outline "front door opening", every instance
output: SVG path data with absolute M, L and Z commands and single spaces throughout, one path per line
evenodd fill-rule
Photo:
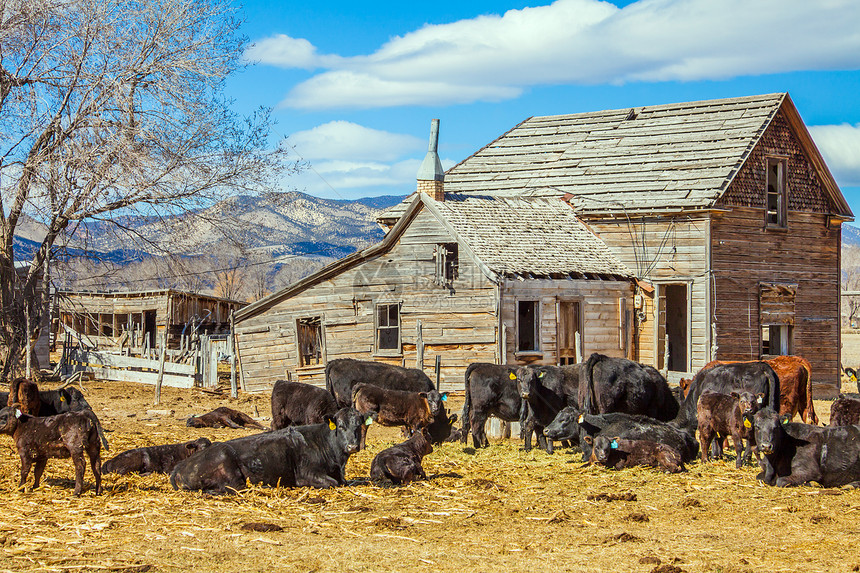
M 558 343 L 558 361 L 559 365 L 565 365 L 574 364 L 581 361 L 581 353 L 577 347 L 578 340 L 581 340 L 580 325 L 580 304 L 578 301 L 572 302 L 565 301 L 559 303 L 559 317 L 557 337 Z
M 673 284 L 665 286 L 665 331 L 668 344 L 668 371 L 688 372 L 688 358 L 687 354 L 688 344 L 688 333 L 687 329 L 688 317 L 687 284 Z

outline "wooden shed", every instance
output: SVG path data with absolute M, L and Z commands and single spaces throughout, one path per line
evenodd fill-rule
M 63 331 L 73 333 L 76 340 L 81 340 L 85 346 L 103 349 L 131 348 L 134 354 L 138 354 L 145 349 L 153 349 L 160 343 L 165 327 L 168 327 L 168 348 L 179 348 L 182 343 L 182 335 L 190 336 L 194 330 L 199 334 L 220 334 L 230 331 L 230 314 L 248 303 L 205 295 L 169 289 L 143 291 L 91 292 L 61 291 L 57 293 L 61 330 L 59 339 L 63 341 Z
M 839 391 L 841 224 L 854 216 L 823 160 L 788 93 L 554 116 L 529 118 L 445 173 L 446 192 L 499 196 L 561 196 L 636 276 L 635 358 L 668 370 L 671 378 L 692 374 L 712 359 L 749 360 L 780 354 L 799 354 L 812 361 L 815 397 L 832 397 Z M 391 227 L 406 207 L 407 202 L 384 213 L 379 222 Z
M 464 371 L 471 362 L 555 364 L 573 362 L 594 351 L 625 357 L 631 349 L 633 286 L 629 271 L 575 215 L 569 205 L 557 198 L 505 198 L 419 192 L 394 227 L 380 243 L 338 261 L 287 288 L 237 312 L 235 330 L 244 388 L 265 390 L 282 377 L 323 385 L 325 362 L 346 357 L 410 366 L 423 365 L 431 377 L 436 355 L 441 357 L 442 389 L 463 389 Z

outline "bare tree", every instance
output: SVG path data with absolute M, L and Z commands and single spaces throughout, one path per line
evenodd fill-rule
M 283 167 L 280 150 L 266 152 L 269 120 L 265 109 L 247 119 L 234 116 L 223 93 L 224 80 L 240 68 L 244 40 L 236 33 L 240 22 L 229 0 L 0 0 L 0 161 L 0 358 L 4 378 L 18 359 L 28 334 L 39 321 L 43 306 L 37 298 L 38 280 L 54 247 L 85 231 L 88 221 L 121 227 L 124 216 L 164 218 L 202 208 L 229 191 L 258 192 Z M 13 240 L 19 222 L 25 214 L 44 224 L 45 238 L 25 266 L 16 273 Z

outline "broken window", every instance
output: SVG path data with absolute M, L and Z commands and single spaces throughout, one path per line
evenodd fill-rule
M 435 283 L 442 286 L 451 286 L 458 275 L 458 247 L 457 243 L 446 243 L 444 244 L 437 244 L 435 252 L 436 265 L 435 276 Z
M 299 367 L 318 365 L 322 363 L 322 357 L 323 339 L 322 332 L 321 317 L 315 317 L 298 319 L 296 324 L 299 361 Z
M 762 325 L 762 337 L 761 352 L 762 358 L 769 356 L 787 355 L 791 354 L 791 342 L 792 327 L 789 325 Z
M 797 284 L 787 283 L 760 283 L 760 304 L 759 308 L 761 329 L 761 353 L 762 357 L 791 354 L 791 346 L 792 332 L 795 321 L 795 304 Z
M 390 350 L 400 351 L 400 322 L 399 315 L 400 303 L 392 304 L 377 304 L 377 329 L 376 344 L 377 350 L 383 351 Z
M 538 301 L 517 301 L 517 351 L 522 352 L 539 351 L 539 312 Z
M 786 174 L 786 159 L 767 158 L 766 204 L 766 225 L 773 227 L 786 227 L 787 211 Z

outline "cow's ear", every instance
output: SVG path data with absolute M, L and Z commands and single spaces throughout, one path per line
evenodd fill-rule
M 329 416 L 325 416 L 324 420 L 328 423 L 329 429 L 333 431 L 336 430 L 337 425 L 335 420 L 333 417 Z
M 760 405 L 761 404 L 764 402 L 764 393 L 760 393 L 756 395 L 757 397 L 757 401 Z
M 452 414 L 451 414 L 449 418 L 449 423 L 453 423 L 457 421 L 458 419 L 458 414 L 456 413 Z
M 546 373 L 545 371 L 541 371 L 538 376 L 539 379 L 541 379 L 545 377 Z
M 730 393 L 730 396 L 735 399 L 739 399 L 740 397 L 740 396 L 736 391 L 735 393 L 734 391 Z
M 428 398 L 428 393 L 426 392 L 418 392 L 419 396 L 426 399 Z
M 591 436 L 587 435 L 582 439 L 588 444 L 591 445 L 593 445 L 593 439 Z

